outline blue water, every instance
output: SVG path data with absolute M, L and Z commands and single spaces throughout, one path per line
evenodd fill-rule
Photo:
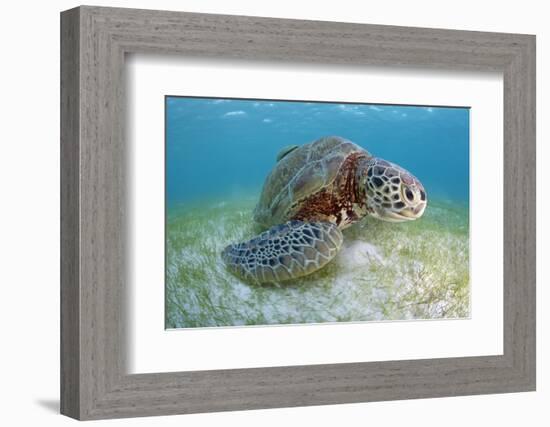
M 292 144 L 300 145 L 328 135 L 337 135 L 348 139 L 365 148 L 373 155 L 398 164 L 411 172 L 422 182 L 430 198 L 468 204 L 469 194 L 469 109 L 428 106 L 409 106 L 249 100 L 234 100 L 210 98 L 166 97 L 166 197 L 168 209 L 183 204 L 202 200 L 229 199 L 258 194 L 265 178 L 274 165 L 276 156 L 282 147 Z

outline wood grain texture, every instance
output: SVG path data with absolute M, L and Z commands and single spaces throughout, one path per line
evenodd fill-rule
M 80 84 L 78 76 L 80 67 L 79 58 L 79 10 L 72 10 L 65 13 L 61 22 L 61 109 L 60 113 L 61 121 L 60 137 L 61 135 L 60 160 L 61 166 L 61 237 L 61 295 L 60 299 L 61 317 L 61 335 L 60 339 L 61 369 L 60 383 L 61 387 L 61 412 L 73 417 L 78 417 L 80 413 L 80 348 L 79 344 L 80 334 L 79 327 L 80 323 L 79 252 L 79 138 L 79 108 Z
M 535 390 L 535 37 L 526 35 L 446 30 L 125 9 L 84 7 L 62 12 L 62 91 L 61 96 L 62 220 L 62 368 L 61 387 L 62 413 L 78 419 L 93 419 L 342 403 Z M 496 356 L 282 367 L 128 375 L 125 367 L 126 349 L 125 299 L 129 275 L 126 262 L 128 238 L 125 216 L 127 199 L 126 170 L 124 55 L 128 53 L 174 54 L 195 57 L 292 62 L 296 65 L 314 63 L 350 68 L 371 65 L 467 70 L 501 71 L 504 76 L 504 261 L 504 355 Z

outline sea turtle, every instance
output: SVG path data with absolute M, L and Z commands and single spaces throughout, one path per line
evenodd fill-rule
M 248 241 L 227 246 L 222 253 L 222 258 L 231 272 L 246 281 L 257 283 L 281 282 L 307 275 L 321 268 L 334 258 L 342 246 L 343 236 L 341 230 L 369 215 L 382 220 L 393 222 L 409 221 L 421 217 L 427 205 L 427 197 L 423 185 L 410 173 L 397 165 L 376 157 L 354 143 L 341 137 L 328 136 L 301 146 L 287 146 L 277 155 L 277 163 L 265 181 L 259 201 L 254 211 L 254 220 L 268 230 Z

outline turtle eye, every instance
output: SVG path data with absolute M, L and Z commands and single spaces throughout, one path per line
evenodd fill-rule
M 411 190 L 412 189 L 408 188 L 409 187 L 405 188 L 404 194 L 406 198 L 409 202 L 413 202 L 414 200 L 414 194 Z

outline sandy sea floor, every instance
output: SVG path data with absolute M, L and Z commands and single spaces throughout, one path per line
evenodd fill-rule
M 227 271 L 219 255 L 226 245 L 251 238 L 261 230 L 253 222 L 251 214 L 257 199 L 253 197 L 244 200 L 221 202 L 204 202 L 199 205 L 171 209 L 167 216 L 166 269 L 166 328 L 336 322 L 381 321 L 419 319 L 463 318 L 469 316 L 469 248 L 467 207 L 444 201 L 430 201 L 424 216 L 419 220 L 401 224 L 387 223 L 368 218 L 344 231 L 345 239 L 344 247 L 337 257 L 323 269 L 305 278 L 279 284 L 265 285 L 251 285 L 242 282 Z

